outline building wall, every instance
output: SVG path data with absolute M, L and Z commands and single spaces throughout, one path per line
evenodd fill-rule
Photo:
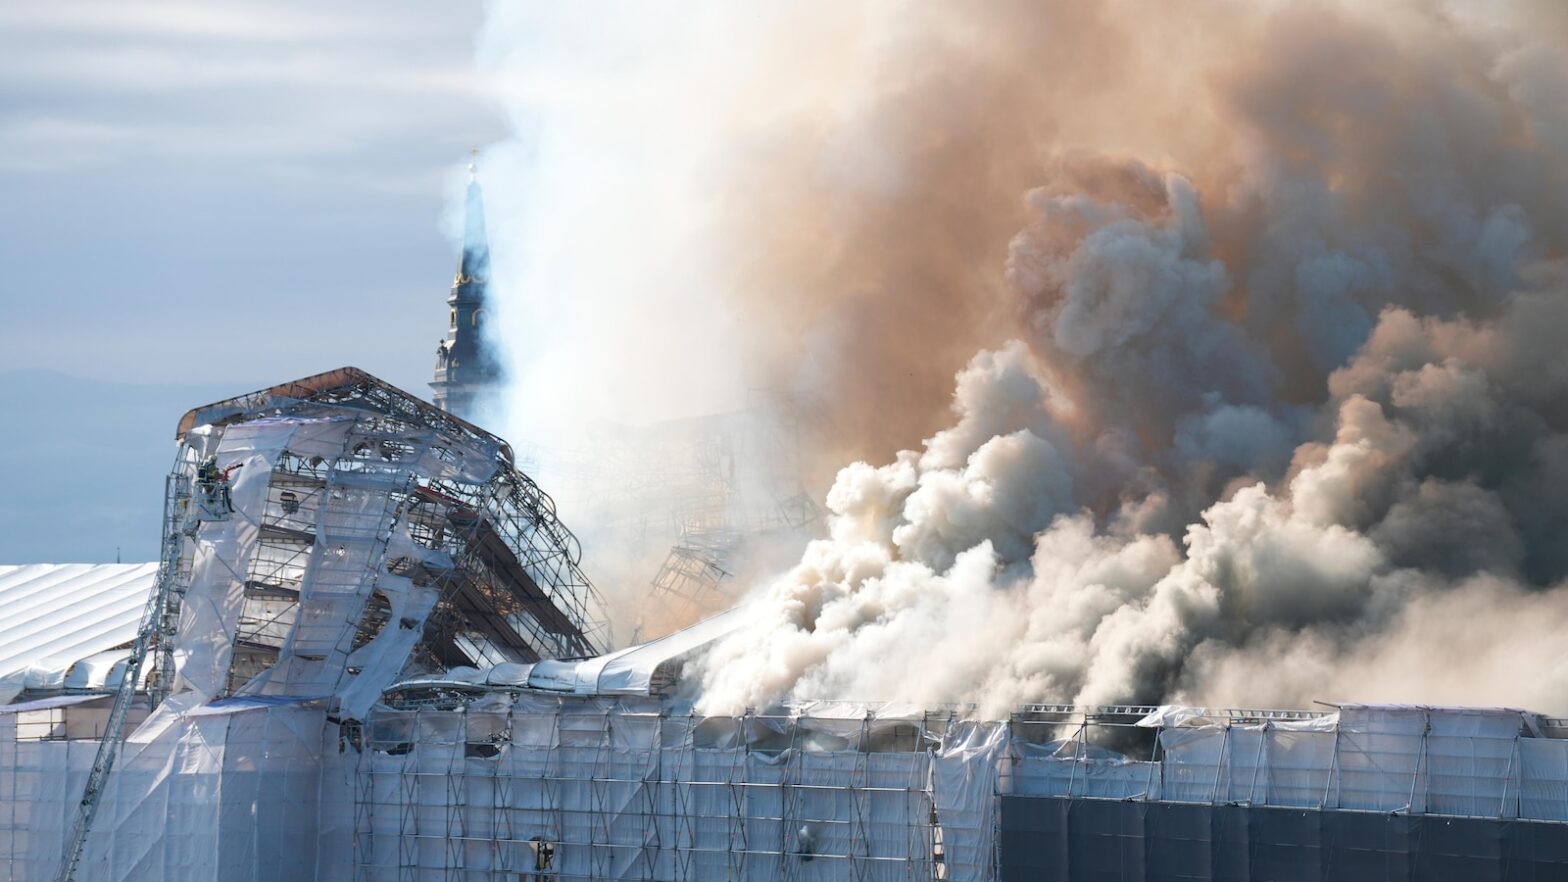
M 137 738 L 123 745 L 76 876 L 82 882 L 185 880 L 189 882 L 256 882 L 344 877 L 317 875 L 318 843 L 334 826 L 321 817 L 325 721 L 320 708 L 242 702 L 154 720 Z M 99 743 L 85 740 L 31 740 L 15 738 L 17 714 L 0 715 L 0 878 L 24 882 L 55 879 L 64 844 Z M 345 779 L 327 786 L 351 793 Z
M 1002 882 L 1039 882 L 1043 880 L 1116 880 L 1120 882 L 1162 882 L 1180 880 L 1273 880 L 1277 882 L 1319 882 L 1323 880 L 1543 880 L 1568 878 L 1568 825 L 1560 823 L 1338 810 L 1294 809 L 1005 795 L 1001 799 L 1000 869 Z
M 634 879 L 639 880 L 961 880 L 990 878 L 996 757 L 1004 724 L 950 726 L 956 751 L 933 750 L 922 719 L 880 720 L 868 716 L 707 718 L 670 713 L 655 702 L 525 696 L 463 711 L 378 709 L 370 718 L 357 764 L 355 878 L 374 880 Z

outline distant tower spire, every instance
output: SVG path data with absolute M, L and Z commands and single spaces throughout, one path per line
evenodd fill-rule
M 435 405 L 466 419 L 474 417 L 474 403 L 501 380 L 500 364 L 489 338 L 485 324 L 491 316 L 487 308 L 489 269 L 489 252 L 485 226 L 482 193 L 477 177 L 477 147 L 471 153 L 468 168 L 470 176 L 466 194 L 462 253 L 447 301 L 449 308 L 449 327 L 439 345 L 432 387 Z

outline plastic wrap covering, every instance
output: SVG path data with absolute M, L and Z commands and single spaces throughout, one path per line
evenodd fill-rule
M 950 729 L 942 748 L 934 757 L 933 784 L 938 821 L 944 834 L 943 844 L 949 879 L 961 882 L 993 878 L 994 860 L 995 797 L 999 764 L 1006 753 L 1007 731 L 1005 724 L 962 722 Z
M 1544 737 L 1534 718 L 1516 711 L 1350 706 L 1332 719 L 1231 720 L 1193 715 L 1156 733 L 1130 726 L 1108 742 L 1135 745 L 1154 761 L 1134 761 L 1096 743 L 1089 712 L 1069 739 L 1025 741 L 1059 722 L 975 722 L 885 705 L 822 702 L 737 717 L 695 717 L 673 700 L 520 691 L 471 693 L 465 704 L 377 708 L 362 722 L 326 723 L 323 708 L 283 698 L 243 697 L 202 704 L 191 693 L 170 698 L 128 740 L 89 840 L 82 878 L 206 880 L 255 879 L 590 879 L 991 880 L 1000 858 L 1003 878 L 1509 878 L 1568 860 L 1568 823 L 1568 808 L 1568 741 Z M 95 742 L 75 739 L 102 719 L 103 697 L 63 696 L 6 707 L 0 721 L 0 876 L 22 880 L 50 878 Z
M 579 569 L 580 545 L 555 516 L 553 503 L 530 479 L 510 468 L 510 451 L 501 440 L 354 369 L 341 369 L 196 409 L 182 419 L 180 453 L 170 484 L 166 534 L 175 538 L 162 561 L 172 599 L 164 620 L 178 619 L 158 636 L 160 673 L 174 666 L 174 692 L 192 693 L 197 702 L 229 694 L 337 698 L 345 715 L 360 718 L 404 669 L 529 664 L 543 658 L 592 656 L 604 651 L 599 596 Z
M 737 718 L 673 716 L 654 702 L 567 697 L 549 699 L 521 694 L 510 707 L 495 702 L 458 711 L 376 709 L 358 759 L 355 862 L 359 877 L 370 879 L 591 879 L 928 880 L 937 877 L 939 860 L 951 879 L 992 879 L 996 758 L 1006 751 L 1004 724 L 970 726 L 946 754 L 931 751 L 929 737 L 949 729 L 917 717 L 758 715 Z
M 1093 799 L 1158 799 L 1160 784 L 1160 763 L 1140 763 L 1123 755 L 1074 738 L 1067 741 L 1052 741 L 1042 745 L 1024 741 L 1013 741 L 1013 763 L 1010 770 L 1011 792 L 1033 796 L 1084 796 Z
M 1333 767 L 1336 733 L 1291 728 L 1271 725 L 1267 728 L 1265 753 L 1266 799 L 1261 801 L 1266 804 L 1287 807 L 1314 808 L 1322 806 L 1329 792 L 1330 776 Z
M 154 735 L 127 743 L 100 808 L 102 821 L 89 838 L 78 878 L 97 880 L 263 880 L 316 878 L 323 712 L 319 709 L 241 703 L 200 709 L 180 717 L 166 716 Z M 69 823 L 97 743 L 74 740 L 20 740 L 15 737 L 16 714 L 0 716 L 0 863 L 8 880 L 53 880 Z
M 1568 740 L 1530 738 L 1519 742 L 1521 771 L 1520 817 L 1541 820 L 1568 821 Z
M 1119 799 L 1158 798 L 1160 783 L 1160 764 L 1124 759 L 1078 758 L 1044 755 L 1025 757 L 1015 760 L 1013 767 L 1016 793 L 1031 795 Z
M 1319 731 L 1316 723 L 1272 722 L 1253 724 L 1164 729 L 1158 737 L 1163 754 L 1162 770 L 1163 784 L 1158 797 L 1171 801 L 1320 806 L 1325 795 L 1328 774 L 1333 758 L 1334 734 Z
M 1221 715 L 1167 708 L 1143 718 L 1137 725 L 1159 724 L 1158 786 L 1138 789 L 1132 763 L 1061 746 L 1016 748 L 1011 792 L 1026 795 L 1140 799 L 1187 803 L 1247 805 L 1507 818 L 1560 819 L 1568 810 L 1568 759 L 1559 740 L 1537 737 L 1541 729 L 1534 715 L 1515 710 L 1397 706 L 1345 706 L 1339 714 L 1318 718 L 1216 722 Z
M 271 419 L 235 426 L 223 434 L 215 454 L 223 467 L 236 467 L 227 504 L 232 504 L 233 516 L 220 520 L 215 518 L 202 523 L 196 536 L 190 580 L 185 590 L 174 658 L 181 687 L 209 699 L 225 692 L 246 591 L 246 574 L 254 557 L 261 534 L 260 513 L 265 506 L 273 464 L 285 448 L 296 427 L 293 421 Z
M 1418 777 L 1427 725 L 1424 713 L 1391 709 L 1342 715 L 1336 747 L 1334 805 L 1345 808 L 1381 811 L 1424 811 L 1424 794 Z

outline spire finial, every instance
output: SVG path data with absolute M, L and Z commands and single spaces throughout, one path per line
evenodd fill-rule
M 477 167 L 478 151 L 477 146 L 472 146 L 470 153 L 470 161 L 467 167 L 471 181 L 475 180 L 477 175 Z

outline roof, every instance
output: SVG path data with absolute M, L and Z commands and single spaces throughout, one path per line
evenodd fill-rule
M 26 689 L 100 688 L 123 671 L 123 653 L 110 652 L 134 640 L 146 601 L 155 584 L 158 570 L 157 563 L 133 564 L 58 564 L 0 565 L 0 703 L 8 703 Z M 89 663 L 73 671 L 83 660 Z
M 303 401 L 364 408 L 447 434 L 479 442 L 484 447 L 494 446 L 509 467 L 513 464 L 513 451 L 504 440 L 469 422 L 356 368 L 347 366 L 190 409 L 181 419 L 176 430 L 176 440 L 183 440 L 187 432 L 199 425 L 224 423 L 254 417 L 266 410 L 283 408 Z
M 435 677 L 405 681 L 388 688 L 388 692 L 431 687 L 510 687 L 589 695 L 649 695 L 655 691 L 655 672 L 664 664 L 689 659 L 705 647 L 753 622 L 753 608 L 743 604 L 655 640 L 589 659 L 576 661 L 548 660 L 530 664 L 502 664 L 486 669 L 457 669 Z

